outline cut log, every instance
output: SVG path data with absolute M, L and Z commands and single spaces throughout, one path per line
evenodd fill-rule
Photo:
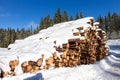
M 79 36 L 81 34 L 78 32 L 74 32 L 73 35 L 75 36 Z
M 13 60 L 9 62 L 9 67 L 12 69 L 10 70 L 14 72 L 15 68 L 19 63 L 19 61 L 17 60 Z
M 37 66 L 33 66 L 33 72 L 38 72 L 40 69 L 41 68 Z
M 53 59 L 58 59 L 57 53 L 55 51 L 53 54 Z
M 26 61 L 21 64 L 21 65 L 23 73 L 27 72 L 26 71 L 27 61 Z
M 94 22 L 93 18 L 92 20 L 91 18 L 90 21 L 91 26 L 93 26 Z
M 53 64 L 54 60 L 53 57 L 50 57 L 47 61 L 46 59 L 46 64 L 49 65 Z
M 37 64 L 37 62 L 33 61 L 28 61 L 28 65 L 36 66 Z
M 37 65 L 37 66 L 41 67 L 43 60 L 43 58 L 39 58 L 41 59 L 38 59 L 36 63 Z
M 15 68 L 15 65 L 11 65 L 10 67 L 12 72 L 14 72 Z
M 13 66 L 12 65 L 16 66 L 20 63 L 19 62 L 18 60 L 13 60 L 9 62 L 9 66 Z
M 7 73 L 11 76 L 15 76 L 16 75 L 15 72 L 14 72 Z
M 2 75 L 2 77 L 7 77 L 9 73 L 10 72 L 3 72 Z
M 66 49 L 68 47 L 67 44 L 62 44 L 62 47 Z
M 80 38 L 76 38 L 74 39 L 70 39 L 69 38 L 68 43 L 75 42 L 80 43 L 81 39 L 80 41 Z
M 43 69 L 47 70 L 48 69 L 52 67 L 51 65 L 46 65 L 42 67 L 44 68 Z
M 33 72 L 33 68 L 32 65 L 27 65 L 26 67 L 26 71 L 24 72 Z
M 83 30 L 83 26 L 79 27 L 75 29 L 82 30 Z

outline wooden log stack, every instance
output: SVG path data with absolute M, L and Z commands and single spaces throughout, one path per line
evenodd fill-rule
M 73 36 L 78 36 L 78 38 L 76 38 L 68 39 L 68 43 L 66 43 L 62 44 L 62 48 L 58 47 L 57 46 L 56 51 L 60 52 L 62 51 L 63 53 L 60 58 L 61 62 L 63 65 L 63 66 L 67 67 L 71 67 L 76 66 L 82 64 L 91 64 L 95 62 L 95 61 L 99 61 L 100 60 L 108 55 L 108 47 L 104 46 L 107 44 L 105 44 L 106 38 L 106 33 L 99 28 L 98 25 L 100 24 L 96 23 L 94 25 L 94 20 L 92 19 L 89 20 L 91 21 L 87 24 L 90 24 L 90 28 L 89 26 L 86 30 L 84 30 L 84 26 L 79 27 L 75 28 L 79 31 L 75 32 L 73 32 Z
M 30 73 L 34 72 L 38 72 L 39 71 L 41 66 L 42 66 L 42 63 L 44 58 L 44 54 L 42 54 L 41 58 L 40 58 L 36 61 L 31 61 L 31 60 L 27 62 L 28 61 L 23 62 L 21 65 L 23 72 L 24 73 L 32 72 Z
M 43 69 L 55 68 L 64 67 L 72 67 L 83 64 L 91 64 L 102 59 L 108 55 L 108 51 L 109 51 L 108 47 L 104 46 L 106 45 L 105 42 L 107 40 L 106 33 L 99 28 L 99 23 L 95 22 L 95 24 L 93 19 L 91 19 L 89 20 L 91 21 L 86 23 L 90 25 L 84 31 L 84 26 L 81 26 L 74 29 L 76 29 L 76 33 L 72 28 L 73 34 L 74 37 L 75 35 L 75 38 L 70 38 L 67 43 L 62 44 L 62 47 L 58 46 L 53 46 L 56 50 L 56 51 L 64 53 L 59 56 L 58 56 L 56 52 L 54 52 L 52 56 L 47 59 L 46 58 L 45 65 L 44 64 Z M 32 72 L 36 72 L 40 70 L 41 70 L 42 62 L 43 62 L 44 54 L 43 54 L 41 58 L 36 61 L 26 61 L 21 64 L 21 65 L 23 72 L 23 73 Z M 15 75 L 14 71 L 16 66 L 19 64 L 19 61 L 15 60 L 11 61 L 10 61 L 9 65 L 11 69 L 12 73 L 6 72 L 3 73 L 4 76 L 11 75 Z M 56 41 L 57 43 L 56 39 L 53 43 L 56 45 Z

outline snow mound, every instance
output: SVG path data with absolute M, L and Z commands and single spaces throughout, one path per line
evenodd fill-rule
M 76 37 L 72 35 L 73 31 L 76 31 L 76 28 L 82 26 L 84 26 L 84 29 L 87 29 L 87 27 L 91 27 L 90 24 L 86 24 L 90 22 L 90 19 L 95 19 L 92 17 L 88 17 L 86 18 L 80 19 L 72 21 L 56 24 L 46 29 L 42 30 L 37 34 L 30 36 L 22 40 L 16 40 L 15 43 L 9 45 L 8 47 L 10 50 L 0 48 L 0 68 L 5 71 L 10 71 L 9 65 L 9 61 L 12 60 L 17 59 L 19 56 L 19 64 L 16 69 L 15 72 L 16 72 L 16 76 L 11 77 L 11 76 L 6 77 L 1 80 L 118 80 L 120 79 L 119 75 L 120 76 L 119 72 L 120 70 L 119 66 L 120 64 L 119 62 L 120 58 L 120 53 L 118 47 L 116 50 L 115 46 L 111 47 L 110 48 L 110 56 L 109 56 L 101 61 L 93 64 L 87 65 L 83 65 L 71 68 L 64 68 L 44 70 L 38 71 L 40 72 L 29 74 L 31 73 L 22 74 L 21 66 L 20 64 L 25 61 L 31 60 L 35 61 L 39 58 L 40 58 L 43 53 L 45 55 L 45 59 L 50 58 L 48 57 L 52 56 L 52 53 L 56 51 L 53 47 L 55 44 L 53 43 L 56 39 L 56 45 L 59 46 L 60 46 L 64 43 L 68 43 L 67 42 L 69 38 L 73 38 Z M 112 46 L 113 45 L 120 45 L 120 41 L 119 39 L 117 40 L 111 40 L 107 41 L 107 44 Z M 43 62 L 43 66 L 45 63 L 46 62 Z M 60 55 L 60 53 L 56 53 L 59 55 Z M 99 23 L 95 23 L 96 25 Z

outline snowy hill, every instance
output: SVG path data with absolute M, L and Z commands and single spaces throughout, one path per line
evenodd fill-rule
M 120 72 L 120 40 L 111 40 L 107 41 L 107 45 L 111 46 L 110 47 L 110 55 L 106 58 L 100 61 L 93 64 L 87 65 L 83 65 L 71 68 L 62 68 L 56 69 L 42 70 L 36 73 L 31 73 L 33 74 L 27 73 L 23 74 L 22 71 L 21 66 L 20 64 L 25 61 L 31 60 L 35 60 L 35 61 L 43 54 L 46 56 L 42 65 L 46 64 L 45 63 L 45 59 L 50 58 L 48 57 L 52 56 L 52 53 L 56 51 L 54 47 L 52 46 L 55 46 L 54 41 L 56 41 L 56 46 L 60 46 L 64 43 L 67 43 L 68 39 L 72 38 L 76 38 L 76 36 L 73 36 L 73 31 L 76 31 L 76 28 L 80 26 L 84 26 L 84 29 L 87 29 L 88 25 L 89 27 L 90 25 L 86 23 L 91 21 L 89 20 L 94 18 L 92 17 L 88 17 L 86 18 L 80 19 L 78 20 L 61 23 L 57 24 L 46 29 L 42 30 L 37 34 L 30 36 L 22 40 L 16 40 L 15 43 L 9 45 L 8 48 L 11 50 L 4 49 L 0 49 L 0 68 L 1 68 L 5 71 L 10 71 L 9 65 L 9 61 L 12 60 L 17 59 L 19 56 L 19 64 L 15 70 L 16 74 L 17 75 L 12 77 L 10 76 L 3 78 L 3 80 L 24 80 L 22 79 L 29 80 L 119 80 Z M 62 53 L 56 53 L 59 55 Z M 78 37 L 81 38 L 82 40 L 82 37 Z

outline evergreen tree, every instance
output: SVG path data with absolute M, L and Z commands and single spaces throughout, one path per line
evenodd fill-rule
M 5 35 L 5 30 L 1 29 L 0 30 L 0 47 L 4 47 L 5 45 L 4 39 Z
M 38 25 L 37 26 L 35 30 L 34 28 L 34 34 L 38 33 L 40 29 Z
M 70 21 L 76 19 L 82 18 L 84 17 L 82 12 L 81 11 L 79 15 L 77 12 L 75 16 L 74 14 L 75 17 L 72 16 L 68 17 L 68 15 L 67 11 L 64 11 L 62 14 L 59 7 L 54 15 L 54 16 L 52 19 L 50 15 L 48 15 L 43 18 L 41 18 L 40 23 L 36 28 L 35 30 L 34 28 L 34 31 L 32 26 L 26 30 L 24 29 L 26 28 L 18 29 L 20 28 L 15 29 L 17 30 L 9 28 L 7 29 L 0 29 L 0 47 L 7 47 L 9 44 L 14 43 L 15 40 L 18 39 L 22 39 L 29 36 L 33 34 L 35 34 L 39 32 L 39 30 L 45 29 L 57 23 L 63 22 L 64 20 L 64 22 L 70 20 Z M 97 20 L 100 24 L 100 26 L 99 27 L 103 29 L 103 30 L 107 32 L 107 37 L 110 38 L 116 38 L 120 37 L 118 34 L 119 34 L 120 30 L 120 15 L 119 15 L 116 13 L 110 14 L 112 13 L 108 12 L 108 15 L 103 17 L 104 16 L 99 16 L 97 19 Z M 115 34 L 117 35 L 113 36 L 115 32 Z
M 109 32 L 108 23 L 107 17 L 105 15 L 105 20 L 104 25 L 105 23 L 105 30 L 107 34 Z
M 118 32 L 119 28 L 119 15 L 118 17 L 117 13 L 113 13 L 112 18 L 112 24 L 113 28 L 117 35 L 118 35 L 119 31 Z
M 46 18 L 46 28 L 47 28 L 53 25 L 53 23 L 50 17 L 50 16 L 49 14 Z
M 79 16 L 77 12 L 76 14 L 76 18 L 74 19 L 79 19 Z
M 33 26 L 31 24 L 30 29 L 30 33 L 33 34 Z
M 111 25 L 112 21 L 111 23 L 112 19 L 110 11 L 109 13 L 108 11 L 107 20 L 109 30 L 108 33 L 109 31 L 108 36 L 112 35 L 111 34 L 113 29 L 112 27 L 112 23 Z
M 42 17 L 39 25 L 40 30 L 43 29 L 44 29 L 44 22 Z
M 78 18 L 83 18 L 84 17 L 82 12 L 80 12 L 80 17 Z
M 70 15 L 70 20 L 69 18 L 70 21 L 74 20 L 72 15 L 71 17 Z
M 64 22 L 68 21 L 68 15 L 66 11 L 64 11 L 63 17 L 62 21 Z
M 25 29 L 23 27 L 20 31 L 20 39 L 21 39 L 25 38 Z
M 4 38 L 5 42 L 5 45 L 3 46 L 7 47 L 7 44 L 8 46 L 11 42 L 11 28 L 8 28 L 8 29 Z
M 59 7 L 56 13 L 55 13 L 54 17 L 53 21 L 54 19 L 54 24 L 62 22 L 62 15 Z

